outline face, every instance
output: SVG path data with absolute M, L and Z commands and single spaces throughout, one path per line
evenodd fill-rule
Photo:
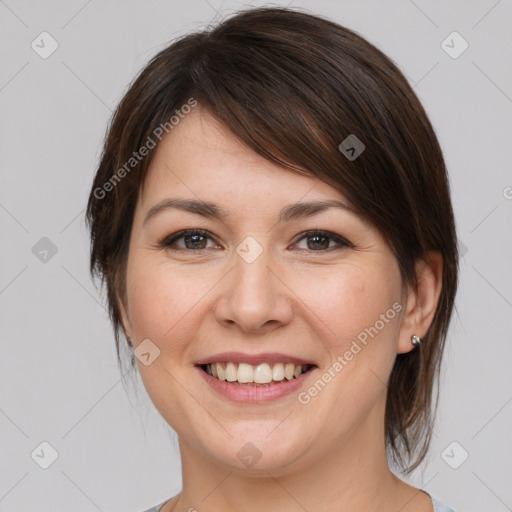
M 127 300 L 123 308 L 123 326 L 133 339 L 136 354 L 147 354 L 137 361 L 140 376 L 156 408 L 179 435 L 180 447 L 209 462 L 250 472 L 251 458 L 259 460 L 253 470 L 272 470 L 274 475 L 306 466 L 333 453 L 382 439 L 386 386 L 404 331 L 405 297 L 396 260 L 380 233 L 353 211 L 342 193 L 314 176 L 300 175 L 274 165 L 239 143 L 222 125 L 198 106 L 159 144 L 135 212 L 127 266 Z M 174 199 L 214 203 L 215 209 L 182 208 L 164 203 Z M 348 205 L 301 209 L 300 204 L 335 201 Z

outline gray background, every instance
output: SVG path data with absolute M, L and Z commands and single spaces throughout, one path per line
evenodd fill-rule
M 229 0 L 145 1 L 46 1 L 0 0 L 0 230 L 0 511 L 140 511 L 180 492 L 181 478 L 176 436 L 154 408 L 138 379 L 125 384 L 117 367 L 113 337 L 102 299 L 88 276 L 88 239 L 82 216 L 109 116 L 132 79 L 145 63 L 173 38 L 248 5 Z M 407 76 L 428 112 L 439 137 L 448 164 L 461 249 L 461 284 L 446 351 L 440 407 L 430 458 L 409 480 L 460 511 L 512 511 L 512 445 L 510 436 L 512 413 L 512 265 L 512 175 L 511 168 L 512 82 L 512 4 L 511 0 L 453 1 L 395 0 L 391 1 L 296 1 L 276 4 L 306 7 L 359 32 L 389 55 Z M 58 49 L 45 60 L 30 45 L 45 30 L 58 42 Z M 458 58 L 452 58 L 440 44 L 455 30 L 470 44 Z M 41 442 L 47 441 L 58 453 L 58 459 L 46 470 L 39 466 L 51 452 Z M 455 51 L 461 48 L 461 40 L 448 41 Z M 48 244 L 49 239 L 58 251 L 43 253 Z M 470 455 L 463 463 L 464 450 Z

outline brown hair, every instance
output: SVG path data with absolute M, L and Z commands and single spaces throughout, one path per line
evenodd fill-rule
M 378 229 L 396 255 L 403 281 L 416 288 L 415 262 L 431 250 L 439 250 L 443 258 L 442 289 L 434 319 L 419 349 L 397 355 L 388 386 L 385 425 L 388 453 L 406 474 L 416 468 L 427 454 L 439 394 L 434 392 L 457 287 L 458 261 L 455 226 L 446 167 L 436 135 L 422 105 L 398 68 L 387 56 L 355 32 L 319 16 L 285 8 L 259 8 L 242 11 L 214 27 L 181 37 L 156 55 L 133 82 L 113 115 L 87 206 L 87 222 L 91 232 L 90 272 L 107 286 L 109 313 L 114 327 L 117 356 L 120 364 L 119 331 L 122 327 L 118 300 L 126 301 L 126 264 L 135 205 L 155 151 L 132 162 L 133 154 L 153 140 L 160 127 L 171 130 L 170 118 L 193 97 L 253 151 L 291 171 L 314 175 L 341 191 L 358 211 Z M 365 144 L 365 149 L 355 160 L 349 160 L 338 147 L 352 133 Z

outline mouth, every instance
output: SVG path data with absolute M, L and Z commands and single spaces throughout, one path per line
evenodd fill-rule
M 231 351 L 208 356 L 193 363 L 199 375 L 213 392 L 232 402 L 250 404 L 263 404 L 295 394 L 301 387 L 306 386 L 319 366 L 310 360 L 283 353 L 269 352 L 255 354 Z
M 219 381 L 223 381 L 237 386 L 258 388 L 259 387 L 270 387 L 278 385 L 284 382 L 297 380 L 305 374 L 313 370 L 318 367 L 313 364 L 298 364 L 291 362 L 265 362 L 255 365 L 247 363 L 238 363 L 231 361 L 222 361 L 196 365 L 204 372 L 213 378 Z

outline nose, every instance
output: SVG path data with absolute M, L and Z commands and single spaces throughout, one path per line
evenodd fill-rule
M 215 307 L 215 318 L 225 327 L 235 328 L 245 333 L 254 335 L 265 334 L 290 322 L 293 314 L 292 301 L 293 294 L 287 286 L 277 264 L 273 258 L 269 249 L 265 249 L 252 263 L 246 260 L 237 253 L 234 257 L 234 266 L 225 279 Z

